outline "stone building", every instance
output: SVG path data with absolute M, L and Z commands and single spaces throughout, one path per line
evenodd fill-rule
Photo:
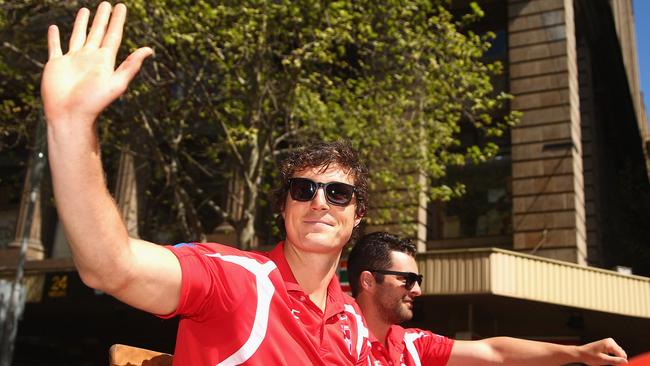
M 501 153 L 494 161 L 482 166 L 451 172 L 468 184 L 468 194 L 463 199 L 447 204 L 421 202 L 418 238 L 422 252 L 418 258 L 421 272 L 425 275 L 423 296 L 416 309 L 415 325 L 436 330 L 446 335 L 473 339 L 498 335 L 508 335 L 567 343 L 580 343 L 608 336 L 614 337 L 632 354 L 647 351 L 650 337 L 650 278 L 630 274 L 638 270 L 647 273 L 648 267 L 628 259 L 629 266 L 621 266 L 623 247 L 631 242 L 649 248 L 648 238 L 637 234 L 649 220 L 646 212 L 633 211 L 636 199 L 648 198 L 648 123 L 639 84 L 632 0 L 479 0 L 486 13 L 484 28 L 496 33 L 495 45 L 488 55 L 502 61 L 507 71 L 497 83 L 515 96 L 510 107 L 523 113 L 521 123 L 512 130 L 508 140 L 501 142 Z M 629 191 L 637 184 L 646 192 L 644 197 Z M 464 2 L 453 2 L 462 8 Z

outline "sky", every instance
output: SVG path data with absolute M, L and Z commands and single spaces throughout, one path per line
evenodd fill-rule
M 650 109 L 650 0 L 633 0 L 636 31 L 637 50 L 638 52 L 641 86 L 644 96 L 644 102 L 647 110 Z

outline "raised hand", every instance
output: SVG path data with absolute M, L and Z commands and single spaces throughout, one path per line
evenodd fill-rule
M 84 124 L 91 125 L 103 109 L 125 92 L 130 82 L 138 72 L 145 58 L 154 52 L 146 46 L 131 53 L 115 70 L 116 58 L 122 37 L 126 14 L 126 6 L 120 3 L 113 8 L 108 2 L 102 2 L 98 7 L 90 31 L 86 34 L 90 13 L 88 9 L 82 8 L 77 15 L 69 42 L 69 51 L 63 56 L 58 27 L 54 25 L 48 28 L 48 41 L 49 59 L 42 76 L 41 91 L 46 119 L 50 125 L 67 124 L 72 127 L 79 127 Z
M 132 306 L 157 314 L 173 313 L 178 304 L 182 278 L 180 264 L 173 253 L 161 246 L 141 240 L 130 239 L 125 225 L 112 197 L 107 189 L 98 140 L 94 122 L 101 111 L 124 92 L 147 56 L 153 54 L 150 48 L 139 48 L 115 69 L 115 65 L 126 15 L 126 7 L 119 3 L 113 10 L 109 2 L 99 4 L 90 32 L 86 33 L 90 12 L 84 8 L 78 12 L 70 39 L 68 53 L 62 54 L 58 28 L 52 25 L 48 32 L 49 59 L 43 74 L 41 89 L 48 128 L 48 155 L 58 215 L 63 225 L 77 270 L 85 284 L 109 294 Z

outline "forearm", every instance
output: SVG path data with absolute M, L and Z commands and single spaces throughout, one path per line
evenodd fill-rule
M 92 123 L 79 123 L 79 121 L 48 121 L 48 135 L 48 147 L 56 206 L 74 257 L 75 263 L 83 280 L 91 287 L 105 289 L 112 284 L 106 284 L 104 278 L 108 276 L 118 282 L 115 270 L 128 263 L 129 241 L 127 231 L 114 202 L 107 189 L 101 162 L 98 141 Z
M 51 165 L 54 193 L 60 218 L 72 251 L 74 262 L 84 283 L 90 287 L 99 289 L 139 309 L 158 314 L 167 314 L 175 310 L 178 303 L 181 276 L 179 262 L 172 253 L 162 247 L 146 241 L 130 239 L 128 233 L 114 201 L 107 189 L 101 162 L 98 141 L 92 126 L 85 130 L 83 126 L 75 130 L 67 127 L 73 124 L 58 124 L 63 128 L 51 127 L 48 131 L 49 157 Z
M 624 350 L 611 338 L 604 339 L 580 346 L 570 346 L 505 337 L 495 337 L 477 341 L 456 341 L 453 347 L 448 366 L 453 366 L 469 364 L 478 366 L 489 365 L 530 365 L 534 366 L 563 365 L 570 363 L 583 363 L 589 365 L 602 365 L 606 364 L 617 365 L 626 363 L 627 356 Z
M 522 365 L 522 364 L 534 366 L 563 365 L 568 363 L 579 362 L 581 359 L 581 354 L 578 346 L 570 346 L 506 337 L 496 337 L 483 340 L 489 347 L 503 365 Z

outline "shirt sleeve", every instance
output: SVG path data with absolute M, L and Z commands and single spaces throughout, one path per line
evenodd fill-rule
M 226 315 L 234 309 L 243 299 L 250 282 L 246 274 L 241 274 L 241 270 L 231 263 L 222 260 L 219 255 L 242 255 L 241 251 L 227 246 L 209 243 L 184 243 L 167 247 L 178 259 L 181 266 L 182 278 L 179 305 L 174 313 L 163 316 L 163 318 L 169 318 L 177 315 L 202 320 Z
M 420 336 L 413 341 L 413 344 L 419 355 L 422 365 L 439 366 L 445 366 L 450 356 L 454 341 L 453 340 L 443 336 L 435 334 L 429 331 L 417 330 Z

